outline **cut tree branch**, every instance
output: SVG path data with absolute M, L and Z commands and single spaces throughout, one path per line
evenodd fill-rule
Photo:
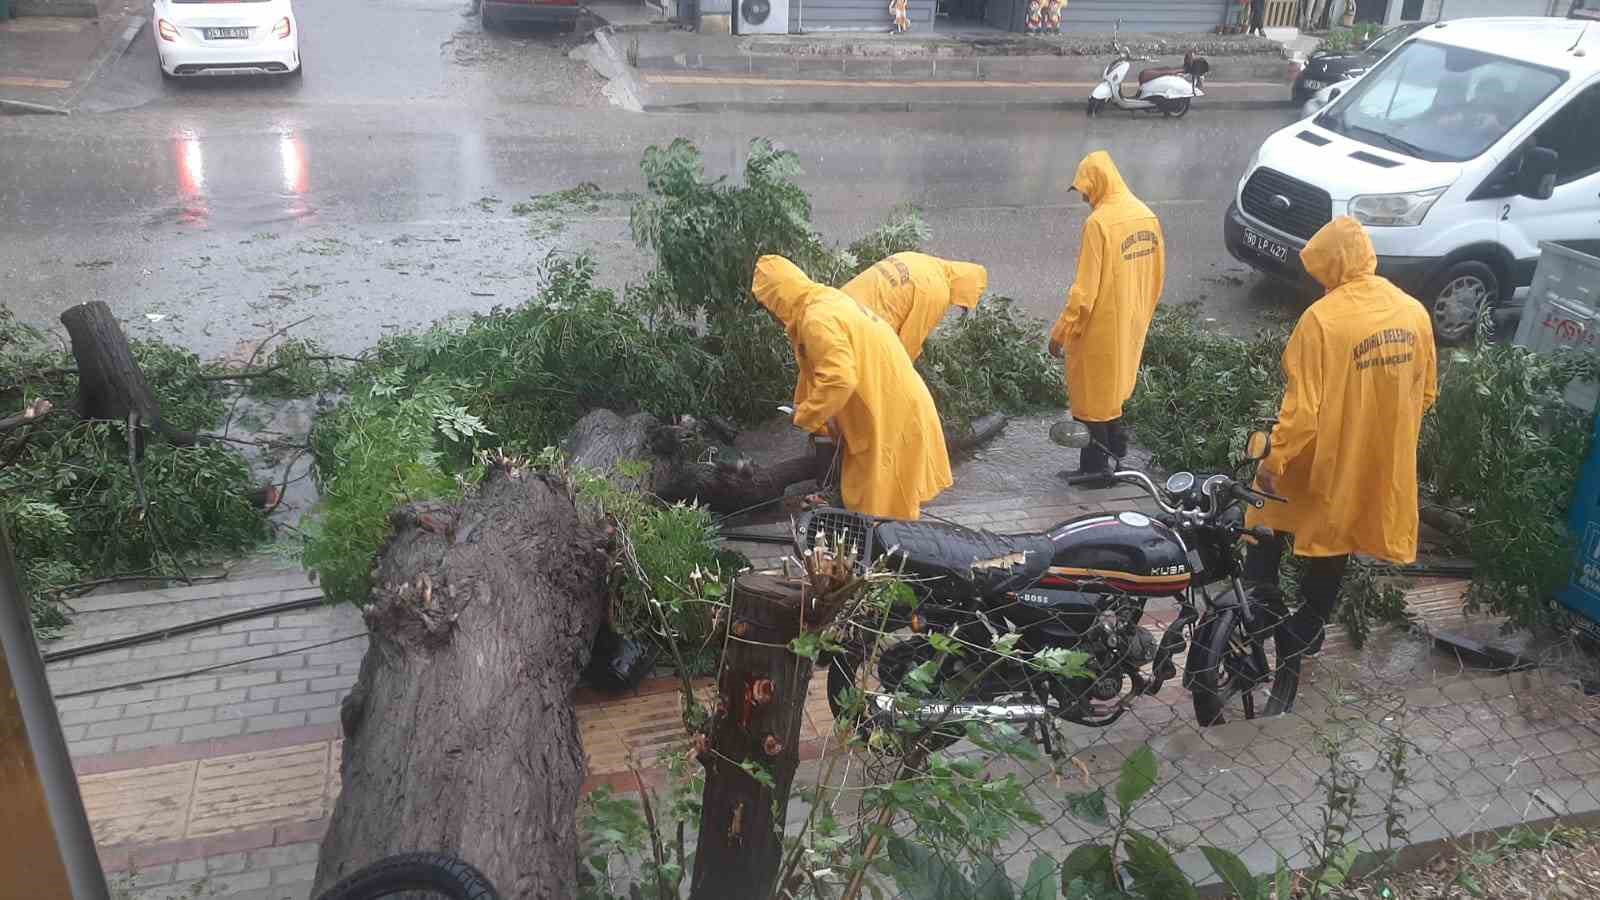
M 53 405 L 48 399 L 39 399 L 15 416 L 0 419 L 0 433 L 4 433 L 36 423 L 49 415 L 54 409 Z

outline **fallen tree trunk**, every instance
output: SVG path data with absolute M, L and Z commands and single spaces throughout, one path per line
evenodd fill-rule
M 667 424 L 644 412 L 625 417 L 603 408 L 589 413 L 575 425 L 562 445 L 568 459 L 573 465 L 612 473 L 611 480 L 622 489 L 653 494 L 668 502 L 696 501 L 719 513 L 731 513 L 778 502 L 793 484 L 825 480 L 834 461 L 831 446 L 819 445 L 806 452 L 763 465 L 740 459 L 732 462 L 712 461 L 696 425 Z M 953 459 L 966 455 L 1001 432 L 1006 419 L 1003 415 L 986 416 L 960 432 L 946 429 L 947 449 Z M 644 463 L 638 470 L 618 469 L 618 463 Z
M 564 900 L 574 896 L 578 847 L 575 815 L 586 768 L 571 697 L 607 608 L 608 537 L 603 525 L 576 510 L 563 484 L 546 477 L 497 464 L 476 493 L 458 504 L 412 503 L 393 514 L 394 536 L 381 552 L 365 617 L 372 638 L 356 684 L 343 706 L 343 785 L 321 850 L 314 893 L 321 893 L 340 878 L 384 856 L 409 851 L 443 851 L 482 869 L 506 897 Z

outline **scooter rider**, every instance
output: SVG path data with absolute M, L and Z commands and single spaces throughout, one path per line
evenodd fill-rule
M 1244 574 L 1266 607 L 1284 613 L 1277 575 L 1286 534 L 1293 536 L 1293 553 L 1306 559 L 1299 609 L 1279 619 L 1274 633 L 1277 667 L 1267 715 L 1292 711 L 1304 654 L 1319 645 L 1325 623 L 1335 610 L 1350 553 L 1358 553 L 1396 563 L 1411 563 L 1416 557 L 1418 526 L 1417 452 L 1422 416 L 1436 398 L 1436 354 L 1430 315 L 1418 302 L 1376 274 L 1376 253 L 1363 227 L 1352 217 L 1339 217 L 1315 233 L 1300 255 L 1306 269 L 1328 292 L 1301 316 L 1281 359 L 1287 382 L 1269 454 L 1258 467 L 1257 487 L 1287 499 L 1247 513 L 1247 525 L 1271 528 L 1278 536 L 1249 548 Z
M 1121 424 L 1123 406 L 1134 388 L 1147 332 L 1163 288 L 1165 239 L 1156 215 L 1130 191 L 1108 153 L 1096 150 L 1081 162 L 1072 186 L 1094 208 L 1083 226 L 1078 268 L 1063 311 L 1052 328 L 1048 350 L 1054 357 L 1065 357 L 1065 378 L 1071 415 L 1087 426 L 1094 443 L 1080 452 L 1079 469 L 1062 475 L 1079 475 L 1109 471 L 1108 449 L 1119 458 L 1127 453 L 1127 440 Z

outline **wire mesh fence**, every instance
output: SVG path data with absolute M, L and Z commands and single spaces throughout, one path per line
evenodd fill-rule
M 863 604 L 829 634 L 835 653 L 821 652 L 807 700 L 804 759 L 783 819 L 788 850 L 775 896 L 956 898 L 1183 897 L 1208 884 L 1245 897 L 1325 896 L 1354 875 L 1410 866 L 1487 833 L 1513 826 L 1543 827 L 1600 812 L 1600 700 L 1584 690 L 1600 681 L 1593 656 L 1573 638 L 1524 639 L 1517 655 L 1466 653 L 1438 640 L 1441 629 L 1493 636 L 1497 622 L 1463 618 L 1464 580 L 1414 583 L 1405 597 L 1412 625 L 1375 628 L 1359 647 L 1335 626 L 1316 654 L 1305 659 L 1293 708 L 1282 715 L 1265 716 L 1271 668 L 1252 680 L 1235 671 L 1223 714 L 1206 726 L 1197 717 L 1196 686 L 1228 682 L 1188 668 L 1191 647 L 1219 610 L 1182 622 L 1183 605 L 1153 597 L 1139 603 L 1138 629 L 1148 636 L 1098 660 L 1039 653 L 996 617 L 983 638 L 922 623 L 887 623 L 884 602 Z M 1149 652 L 1175 624 L 1185 640 L 1164 680 L 1128 678 L 1130 672 L 1152 673 Z M 591 896 L 626 896 L 621 885 L 650 867 L 636 861 L 612 868 Z M 676 789 L 690 811 L 696 786 L 691 765 Z
M 1219 849 L 1268 882 L 1282 869 L 1303 894 L 1320 879 L 1327 889 L 1359 871 L 1396 866 L 1486 832 L 1518 825 L 1543 825 L 1600 810 L 1600 744 L 1596 723 L 1600 705 L 1582 689 L 1593 677 L 1590 659 L 1569 641 L 1549 642 L 1510 671 L 1446 650 L 1423 628 L 1380 630 L 1359 650 L 1334 633 L 1318 655 L 1305 661 L 1298 697 L 1290 713 L 1200 726 L 1182 668 L 1156 695 L 1125 697 L 1126 713 L 1106 727 L 1088 728 L 1055 719 L 1000 726 L 965 714 L 965 738 L 922 759 L 930 733 L 907 722 L 872 724 L 896 730 L 895 752 L 875 754 L 842 719 L 837 732 L 855 748 L 836 743 L 826 750 L 844 761 L 817 767 L 818 780 L 838 771 L 822 798 L 844 813 L 861 842 L 880 824 L 896 837 L 872 866 L 888 896 L 987 897 L 1026 896 L 1031 883 L 1048 871 L 1056 889 L 1091 897 L 1111 889 L 1148 897 L 1188 896 L 1194 885 L 1222 882 L 1245 894 Z M 1046 728 L 1054 754 L 1040 752 Z M 946 743 L 936 730 L 930 744 Z

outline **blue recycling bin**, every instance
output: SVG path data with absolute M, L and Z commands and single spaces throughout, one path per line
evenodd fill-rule
M 1570 526 L 1577 543 L 1577 555 L 1571 580 L 1557 596 L 1560 601 L 1585 619 L 1584 626 L 1593 634 L 1600 637 L 1600 410 L 1597 410 L 1590 451 L 1583 467 L 1570 512 Z

